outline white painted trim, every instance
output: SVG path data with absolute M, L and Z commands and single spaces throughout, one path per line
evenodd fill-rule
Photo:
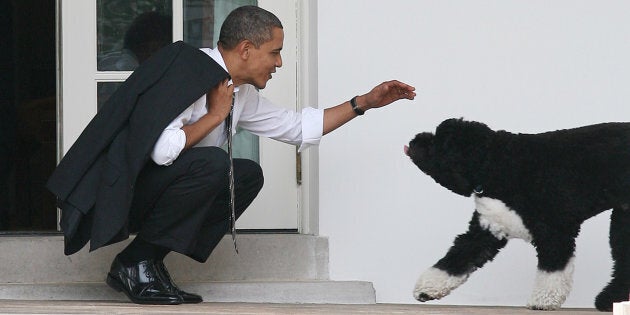
M 183 18 L 184 20 L 183 13 L 183 0 L 172 0 L 172 13 L 173 19 L 172 23 L 173 39 L 173 43 L 179 40 L 183 40 L 183 34 L 184 30 L 183 29 L 184 25 Z
M 63 127 L 59 139 L 63 145 L 60 152 L 64 155 L 91 119 L 96 113 L 96 86 L 93 81 L 96 70 L 96 57 L 97 42 L 91 39 L 96 38 L 96 23 L 94 23 L 96 14 L 96 1 L 70 0 L 61 1 L 61 27 L 62 33 L 61 40 L 62 52 L 61 61 L 63 84 L 61 90 L 61 97 L 63 102 L 58 104 L 60 110 Z M 84 95 L 89 95 L 92 99 L 86 99 Z M 82 65 L 80 66 L 68 66 L 70 65 Z
M 121 82 L 127 79 L 132 73 L 132 71 L 99 71 L 94 74 L 95 80 L 98 82 Z
M 318 75 L 317 68 L 318 64 L 317 39 L 317 0 L 297 1 L 297 20 L 298 36 L 297 47 L 298 53 L 297 60 L 298 64 L 297 73 L 298 104 L 303 108 L 307 106 L 318 107 Z M 302 184 L 299 201 L 300 205 L 300 213 L 299 232 L 305 234 L 319 235 L 319 191 L 318 162 L 319 152 L 317 147 L 311 147 L 302 154 Z
M 57 106 L 56 111 L 56 137 L 57 141 L 56 154 L 56 159 L 57 163 L 61 160 L 63 148 L 62 128 L 63 124 L 63 113 L 62 109 L 63 99 L 62 95 L 63 83 L 62 60 L 62 39 L 62 0 L 56 0 L 55 7 L 55 34 L 57 39 L 55 43 L 56 55 L 56 102 Z M 61 209 L 56 207 L 57 217 L 56 231 L 61 231 L 60 221 L 61 219 Z

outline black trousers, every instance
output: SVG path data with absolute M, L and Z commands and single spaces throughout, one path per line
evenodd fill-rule
M 141 172 L 136 182 L 129 221 L 130 231 L 138 233 L 136 237 L 153 244 L 161 246 L 188 256 L 200 262 L 205 262 L 222 237 L 229 231 L 230 223 L 229 193 L 228 182 L 229 159 L 225 151 L 216 147 L 201 147 L 185 150 L 170 166 L 160 166 L 150 161 Z M 241 215 L 254 199 L 262 188 L 264 180 L 262 170 L 256 162 L 245 159 L 234 159 L 235 197 L 235 206 L 237 218 Z

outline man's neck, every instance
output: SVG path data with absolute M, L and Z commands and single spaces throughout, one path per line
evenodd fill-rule
M 239 56 L 232 51 L 224 49 L 221 44 L 218 44 L 218 50 L 222 57 L 228 72 L 232 79 L 234 86 L 238 86 L 244 83 L 239 79 L 237 73 L 237 69 L 235 59 Z

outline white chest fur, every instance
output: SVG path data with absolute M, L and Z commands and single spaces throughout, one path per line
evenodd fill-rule
M 520 216 L 513 210 L 500 200 L 486 197 L 481 197 L 475 196 L 476 209 L 480 215 L 479 219 L 481 227 L 488 230 L 496 237 L 500 239 L 520 238 L 531 243 L 532 237 L 529 231 L 525 226 Z

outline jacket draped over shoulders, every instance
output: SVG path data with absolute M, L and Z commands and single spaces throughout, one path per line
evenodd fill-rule
M 60 224 L 64 234 L 66 255 L 76 253 L 90 241 L 90 251 L 103 246 L 126 239 L 129 235 L 127 223 L 136 178 L 143 167 L 149 160 L 151 151 L 162 131 L 173 119 L 214 86 L 230 75 L 210 57 L 196 48 L 179 41 L 162 48 L 138 67 L 100 109 L 62 159 L 45 186 L 57 197 L 58 206 L 63 211 Z

